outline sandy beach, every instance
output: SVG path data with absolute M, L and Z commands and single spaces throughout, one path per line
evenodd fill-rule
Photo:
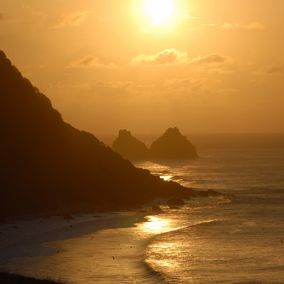
M 67 283 L 109 283 L 109 281 L 133 281 L 133 283 L 142 283 L 148 274 L 147 268 L 143 264 L 143 247 L 150 235 L 137 234 L 137 224 L 146 220 L 146 212 L 120 212 L 89 215 L 76 215 L 73 219 L 68 221 L 61 217 L 51 217 L 47 219 L 41 219 L 18 222 L 14 224 L 7 224 L 0 226 L 1 237 L 0 246 L 1 253 L 0 258 L 0 270 L 43 279 L 61 280 Z M 82 275 L 90 277 L 89 282 L 86 278 L 82 279 Z

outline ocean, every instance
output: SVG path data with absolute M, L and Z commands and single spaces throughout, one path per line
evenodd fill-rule
M 177 229 L 155 236 L 147 248 L 146 261 L 153 269 L 161 274 L 167 283 L 284 283 L 284 141 L 283 136 L 279 135 L 266 136 L 262 135 L 223 135 L 219 136 L 209 135 L 195 138 L 194 142 L 199 150 L 200 158 L 196 160 L 165 164 L 149 162 L 137 165 L 148 169 L 167 180 L 173 180 L 192 188 L 202 190 L 213 189 L 225 194 L 220 198 L 209 200 L 190 200 L 185 207 L 168 213 L 158 218 L 170 220 L 175 223 Z
M 15 257 L 2 264 L 0 268 L 32 276 L 61 279 L 69 283 L 79 284 L 106 283 L 187 283 L 191 284 L 218 283 L 251 284 L 266 283 L 284 283 L 284 135 L 197 135 L 191 137 L 198 150 L 199 159 L 189 161 L 163 162 L 137 162 L 136 166 L 148 169 L 165 180 L 178 182 L 183 185 L 194 189 L 203 190 L 213 189 L 223 194 L 222 196 L 207 198 L 196 198 L 187 201 L 185 206 L 173 209 L 162 205 L 163 213 L 146 217 L 146 221 L 137 223 L 135 227 L 115 228 L 92 233 L 91 222 L 87 232 L 55 242 L 40 244 L 44 247 L 48 246 L 57 251 L 33 256 Z

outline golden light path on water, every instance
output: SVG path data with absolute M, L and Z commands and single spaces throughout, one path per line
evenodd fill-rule
M 145 261 L 151 267 L 155 269 L 161 267 L 162 267 L 168 271 L 174 271 L 178 264 L 172 256 L 179 252 L 181 244 L 180 242 L 167 240 L 158 241 L 150 242 L 147 247 L 146 252 L 146 257 Z M 178 226 L 177 222 L 171 218 L 163 215 L 156 215 L 154 216 L 148 216 L 147 221 L 139 225 L 138 228 L 142 231 L 143 235 L 151 235 L 155 237 L 152 240 L 156 239 L 155 236 L 161 236 L 174 231 L 183 228 Z
M 168 220 L 163 219 L 155 216 L 149 216 L 147 222 L 143 223 L 141 227 L 142 230 L 147 233 L 153 234 L 157 234 L 169 231 L 171 231 L 172 227 L 171 226 L 171 222 Z
M 182 228 L 185 227 L 185 224 L 178 223 L 177 221 L 171 218 L 167 215 L 162 214 L 160 215 L 159 214 L 155 215 L 147 216 L 145 222 L 139 223 L 137 224 L 137 228 L 140 234 L 145 235 L 143 236 L 152 235 L 157 235 L 165 233 L 174 231 Z
M 169 181 L 174 177 L 171 175 L 162 175 L 159 177 L 165 181 Z

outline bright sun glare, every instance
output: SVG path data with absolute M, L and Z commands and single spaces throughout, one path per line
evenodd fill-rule
M 180 22 L 186 17 L 187 9 L 186 0 L 133 0 L 133 7 L 132 5 L 133 12 L 133 16 L 140 26 L 142 30 L 147 32 L 156 31 L 162 32 L 173 31 L 179 22 Z
M 168 25 L 173 19 L 175 12 L 175 8 L 176 10 L 175 4 L 173 0 L 147 0 L 145 4 L 145 12 L 151 22 L 154 26 L 161 26 Z

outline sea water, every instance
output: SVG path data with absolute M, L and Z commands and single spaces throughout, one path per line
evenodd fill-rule
M 221 197 L 208 199 L 197 199 L 189 201 L 185 207 L 168 213 L 158 218 L 173 220 L 179 229 L 169 231 L 154 237 L 147 247 L 145 261 L 153 269 L 161 274 L 165 282 L 170 283 L 284 283 L 284 144 L 283 136 L 273 135 L 269 136 L 255 135 L 242 136 L 232 135 L 223 137 L 211 136 L 196 137 L 200 158 L 193 161 L 184 161 L 167 163 L 155 162 L 140 163 L 139 166 L 150 169 L 154 173 L 167 180 L 173 180 L 189 187 L 201 190 L 213 189 L 225 194 Z
M 45 244 L 53 247 L 60 252 L 44 256 L 16 258 L 2 266 L 16 272 L 38 277 L 61 279 L 73 284 L 112 283 L 226 283 L 284 283 L 284 137 L 280 135 L 208 135 L 206 136 L 193 136 L 192 140 L 198 149 L 199 159 L 189 161 L 161 162 L 137 162 L 136 166 L 148 169 L 154 174 L 168 181 L 175 181 L 185 186 L 200 190 L 214 189 L 224 195 L 216 197 L 191 199 L 181 208 L 171 209 L 164 205 L 162 214 L 148 216 L 146 222 L 138 223 L 136 227 L 106 230 L 85 234 L 50 244 Z

